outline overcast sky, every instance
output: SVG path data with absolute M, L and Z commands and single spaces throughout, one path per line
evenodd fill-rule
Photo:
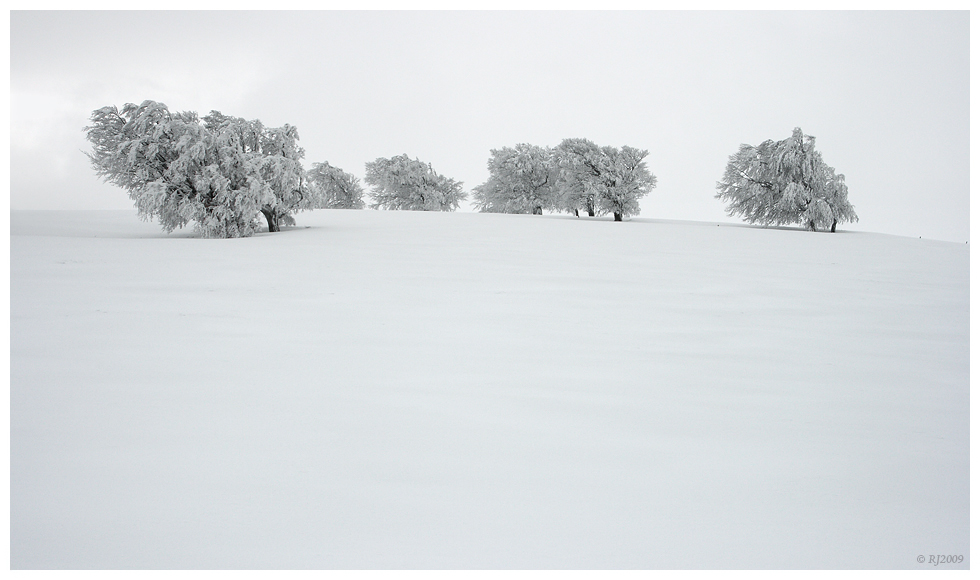
M 788 138 L 795 126 L 814 136 L 825 161 L 845 176 L 860 222 L 843 228 L 963 242 L 969 239 L 969 12 L 11 12 L 11 209 L 125 209 L 134 207 L 124 191 L 99 181 L 82 152 L 89 148 L 82 132 L 93 109 L 155 99 L 175 110 L 216 111 L 277 126 L 288 123 L 298 127 L 307 166 L 323 160 L 363 178 L 365 162 L 404 153 L 430 163 L 438 173 L 462 181 L 467 191 L 486 180 L 490 149 L 524 143 L 553 147 L 566 137 L 584 137 L 603 145 L 627 145 L 650 150 L 647 162 L 659 185 L 641 204 L 643 218 L 732 222 L 714 195 L 728 158 L 741 144 Z

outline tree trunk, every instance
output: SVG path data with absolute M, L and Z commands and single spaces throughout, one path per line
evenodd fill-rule
M 837 221 L 835 218 L 832 223 L 831 230 L 830 228 L 831 233 L 835 233 L 836 229 Z
M 806 227 L 807 231 L 815 232 L 816 230 L 815 225 L 815 221 L 811 220 L 807 223 Z
M 264 208 L 260 210 L 265 217 L 267 221 L 269 229 L 269 232 L 279 232 L 280 228 L 277 216 L 275 214 L 272 210 L 268 210 Z
M 543 215 L 543 210 L 541 206 L 538 206 L 533 209 L 533 214 L 536 215 Z
M 588 209 L 588 213 L 589 217 L 594 217 L 595 215 L 595 213 L 594 208 L 590 207 Z
M 615 221 L 619 222 L 623 221 L 623 214 L 617 211 L 613 211 L 613 221 Z
M 579 214 L 579 210 L 577 209 L 575 209 L 574 212 L 575 217 L 580 217 Z

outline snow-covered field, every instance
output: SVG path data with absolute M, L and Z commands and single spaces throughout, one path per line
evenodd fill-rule
M 658 220 L 365 211 L 299 213 L 295 229 L 238 240 L 204 240 L 183 232 L 168 236 L 128 212 L 11 212 L 11 566 L 15 568 L 930 568 L 929 555 L 961 555 L 969 567 L 969 249 L 968 245 L 854 232 L 825 233 Z

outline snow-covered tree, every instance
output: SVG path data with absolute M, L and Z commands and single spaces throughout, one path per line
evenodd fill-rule
M 462 183 L 436 173 L 430 164 L 410 159 L 406 154 L 389 158 L 380 158 L 366 164 L 365 182 L 372 186 L 371 196 L 375 202 L 370 206 L 375 209 L 381 208 L 386 209 L 428 211 L 455 211 L 466 195 L 462 188 Z
M 591 216 L 598 214 L 612 213 L 616 222 L 639 213 L 639 199 L 648 194 L 656 185 L 656 177 L 650 173 L 644 160 L 649 152 L 626 146 L 619 148 L 608 146 L 601 147 L 586 139 L 565 139 L 554 151 L 559 170 L 558 191 L 556 207 L 577 214 L 582 208 Z
M 359 179 L 337 167 L 332 166 L 326 162 L 314 163 L 312 168 L 306 174 L 306 184 L 312 195 L 316 208 L 343 209 L 363 209 L 365 205 L 363 198 L 364 192 Z
M 640 213 L 639 199 L 645 196 L 656 187 L 656 178 L 649 171 L 644 160 L 649 151 L 641 150 L 624 145 L 622 148 L 604 147 L 607 163 L 606 172 L 601 181 L 600 192 L 597 197 L 600 213 L 613 213 L 615 221 L 621 221 L 623 218 Z
M 836 174 L 834 169 L 826 164 L 814 146 L 816 138 L 802 133 L 801 128 L 795 128 L 790 138 L 776 142 L 768 140 L 755 147 L 743 143 L 735 154 L 731 155 L 723 178 L 717 185 L 718 192 L 715 197 L 728 203 L 726 210 L 730 216 L 740 216 L 748 223 L 768 225 L 801 224 L 809 230 L 828 229 L 834 233 L 839 222 L 858 222 L 857 215 L 847 198 L 848 192 L 843 175 Z
M 193 222 L 204 237 L 238 237 L 251 235 L 255 230 L 255 217 L 261 212 L 266 218 L 270 231 L 278 231 L 280 223 L 292 221 L 291 213 L 310 207 L 301 187 L 303 150 L 297 146 L 298 134 L 295 127 L 266 128 L 259 122 L 226 116 L 214 111 L 201 120 L 194 112 L 171 113 L 164 104 L 148 100 L 139 105 L 127 104 L 120 110 L 113 106 L 94 110 L 86 133 L 94 148 L 88 156 L 97 174 L 106 181 L 122 187 L 134 201 L 140 217 L 146 220 L 157 219 L 167 233 Z
M 527 144 L 518 144 L 513 148 L 507 147 L 491 150 L 491 156 L 487 164 L 490 175 L 488 181 L 474 188 L 473 194 L 477 209 L 482 212 L 542 214 L 544 209 L 549 209 L 555 205 L 556 185 L 558 174 L 551 149 Z
M 584 161 L 590 158 L 594 163 L 602 157 L 601 149 L 592 141 L 580 138 L 564 139 L 554 151 L 554 160 L 558 168 L 558 176 L 556 203 L 557 209 L 579 215 L 579 210 L 585 210 L 591 218 L 596 215 L 597 205 L 594 183 L 597 171 L 591 170 Z
M 297 144 L 298 130 L 289 124 L 279 128 L 265 128 L 260 121 L 227 116 L 213 110 L 204 120 L 205 127 L 216 136 L 223 167 L 228 175 L 235 175 L 236 184 L 247 183 L 264 202 L 260 205 L 260 211 L 266 219 L 270 232 L 279 231 L 281 225 L 291 225 L 295 223 L 291 213 L 313 207 L 312 201 L 302 188 L 303 170 L 301 162 L 303 151 Z

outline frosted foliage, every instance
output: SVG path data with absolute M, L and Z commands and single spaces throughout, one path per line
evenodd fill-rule
M 306 184 L 317 208 L 332 209 L 363 209 L 365 205 L 363 198 L 364 192 L 359 179 L 337 167 L 332 166 L 326 162 L 314 163 L 312 169 L 306 173 Z
M 605 146 L 601 147 L 586 139 L 566 139 L 557 147 L 555 156 L 559 171 L 557 208 L 571 212 L 585 210 L 591 215 L 612 213 L 617 220 L 640 213 L 639 200 L 656 187 L 656 177 L 650 173 L 644 160 L 649 152 L 626 146 L 620 148 Z
M 858 222 L 858 217 L 848 199 L 848 191 L 843 175 L 836 174 L 834 169 L 826 164 L 814 146 L 815 138 L 795 128 L 790 138 L 776 142 L 768 140 L 755 147 L 742 143 L 738 152 L 730 156 L 723 179 L 717 185 L 717 198 L 728 203 L 727 211 L 729 215 L 742 217 L 748 223 L 769 225 L 800 224 L 810 230 L 827 229 L 834 231 L 839 222 Z
M 171 113 L 164 104 L 148 100 L 139 105 L 127 104 L 120 110 L 112 106 L 93 111 L 87 137 L 94 147 L 89 157 L 98 175 L 108 182 L 123 187 L 134 201 L 139 215 L 144 220 L 157 219 L 165 231 L 169 232 L 193 222 L 197 231 L 205 237 L 240 237 L 252 235 L 257 227 L 256 216 L 260 212 L 265 215 L 271 231 L 277 230 L 280 223 L 291 221 L 291 212 L 311 207 L 301 188 L 303 150 L 297 146 L 298 133 L 295 127 L 265 128 L 259 121 L 225 116 L 215 110 L 201 120 L 194 112 Z
M 411 159 L 406 155 L 389 158 L 379 158 L 372 162 L 366 163 L 366 173 L 365 182 L 372 186 L 371 196 L 375 202 L 370 206 L 375 209 L 413 210 L 420 211 L 455 211 L 466 196 L 462 189 L 462 183 L 436 173 L 430 164 Z
M 550 209 L 555 206 L 556 196 L 557 168 L 554 162 L 552 149 L 526 144 L 519 144 L 512 148 L 508 147 L 492 150 L 487 165 L 491 177 L 485 183 L 474 188 L 473 194 L 477 209 L 482 212 L 509 213 L 523 213 L 542 214 L 544 209 Z
M 656 185 L 656 178 L 650 174 L 643 160 L 648 153 L 628 146 L 624 146 L 619 149 L 608 147 L 603 148 L 604 153 L 605 171 L 599 187 L 598 203 L 600 212 L 617 214 L 627 216 L 638 214 L 640 210 L 638 202 L 640 198 L 648 194 Z

